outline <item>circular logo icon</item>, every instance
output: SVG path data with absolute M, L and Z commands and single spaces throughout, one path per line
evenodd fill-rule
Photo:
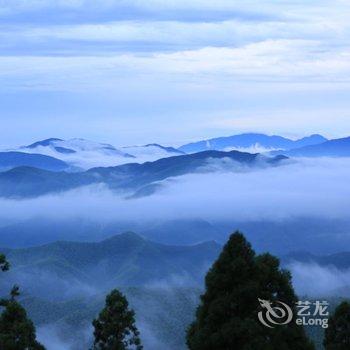
M 283 302 L 278 301 L 274 302 L 275 306 L 273 306 L 271 302 L 266 300 L 258 299 L 261 306 L 264 310 L 259 312 L 258 315 L 259 321 L 265 326 L 269 328 L 273 328 L 277 325 L 284 325 L 288 324 L 292 321 L 293 317 L 293 312 L 291 308 Z

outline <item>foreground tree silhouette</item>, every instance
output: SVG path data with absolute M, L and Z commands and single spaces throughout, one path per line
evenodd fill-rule
M 26 310 L 16 301 L 16 297 L 19 296 L 19 286 L 14 286 L 11 291 L 9 299 L 4 299 L 0 300 L 0 306 L 4 308 L 0 316 L 0 349 L 13 350 L 46 350 L 40 343 L 36 341 L 35 327 L 31 320 L 27 318 Z M 3 272 L 9 270 L 9 265 L 4 255 L 0 255 L 0 268 Z
M 268 254 L 256 256 L 250 245 L 241 233 L 237 232 L 231 236 L 219 257 L 207 274 L 205 281 L 206 289 L 205 294 L 201 296 L 201 304 L 197 310 L 196 320 L 190 327 L 187 334 L 187 343 L 190 350 L 310 350 L 315 349 L 307 338 L 303 329 L 295 324 L 294 320 L 288 324 L 269 328 L 261 324 L 258 319 L 258 314 L 261 310 L 258 299 L 273 301 L 282 301 L 293 308 L 296 298 L 291 283 L 291 277 L 289 273 L 279 268 L 279 260 Z
M 336 309 L 334 314 L 329 320 L 329 326 L 325 332 L 325 336 L 324 345 L 326 350 L 346 350 L 350 349 L 350 304 L 347 302 L 342 302 Z
M 93 350 L 123 350 L 132 349 L 141 350 L 143 349 L 135 323 L 134 311 L 128 309 L 128 301 L 122 293 L 115 289 L 106 298 L 106 304 L 104 309 L 100 313 L 98 318 L 93 321 L 95 342 L 94 343 Z

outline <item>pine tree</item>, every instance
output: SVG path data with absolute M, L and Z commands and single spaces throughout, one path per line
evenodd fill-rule
M 19 287 L 15 284 L 10 293 L 10 298 L 0 300 L 0 307 L 4 308 L 0 316 L 0 349 L 13 350 L 46 350 L 40 343 L 36 341 L 36 336 L 34 324 L 31 320 L 27 318 L 27 314 L 25 310 L 16 300 L 19 295 Z M 8 271 L 10 266 L 4 255 L 0 255 L 0 269 L 3 271 Z
M 342 302 L 336 309 L 334 314 L 329 320 L 329 326 L 325 332 L 324 346 L 326 350 L 346 350 L 350 349 L 350 304 L 347 302 Z
M 35 328 L 32 322 L 27 317 L 25 309 L 15 300 L 9 300 L 5 303 L 1 303 L 5 308 L 0 317 L 0 349 L 13 350 L 46 350 L 41 344 L 36 341 Z
M 315 348 L 306 336 L 303 328 L 295 323 L 296 310 L 294 306 L 297 300 L 291 281 L 292 279 L 290 272 L 280 268 L 280 264 L 279 259 L 269 254 L 264 254 L 256 257 L 257 270 L 257 276 L 259 283 L 259 291 L 260 299 L 268 300 L 274 303 L 278 301 L 282 302 L 290 306 L 293 311 L 293 318 L 289 324 L 284 326 L 278 326 L 273 329 L 264 327 L 259 342 L 265 345 L 260 349 L 265 349 L 306 350 L 311 350 Z
M 280 300 L 293 308 L 296 298 L 291 283 L 291 277 L 289 273 L 280 269 L 278 259 L 268 254 L 256 256 L 251 246 L 241 233 L 237 232 L 231 236 L 217 260 L 207 274 L 205 281 L 206 291 L 201 297 L 201 303 L 197 310 L 195 322 L 190 326 L 187 335 L 187 343 L 190 350 L 310 350 L 315 349 L 305 336 L 304 330 L 293 322 L 271 329 L 261 324 L 258 319 L 258 314 L 260 307 L 258 298 L 272 301 Z
M 94 343 L 93 350 L 126 350 L 130 349 L 143 350 L 139 336 L 139 332 L 135 324 L 135 315 L 133 310 L 129 310 L 128 302 L 125 296 L 119 291 L 115 289 L 106 297 L 106 304 L 104 309 L 100 313 L 97 319 L 93 321 L 95 342 Z

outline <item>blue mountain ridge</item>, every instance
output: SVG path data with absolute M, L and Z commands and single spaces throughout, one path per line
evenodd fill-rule
M 19 167 L 0 174 L 0 196 L 5 197 L 32 197 L 54 192 L 59 192 L 91 184 L 105 184 L 112 189 L 120 189 L 132 191 L 138 191 L 144 187 L 150 185 L 155 182 L 164 180 L 170 177 L 179 176 L 200 171 L 200 169 L 207 169 L 209 161 L 224 159 L 225 161 L 230 160 L 246 166 L 260 166 L 262 162 L 269 166 L 277 166 L 287 157 L 283 156 L 278 156 L 271 158 L 262 156 L 258 154 L 253 154 L 234 151 L 230 152 L 208 151 L 194 154 L 175 156 L 141 164 L 137 163 L 130 163 L 114 167 L 98 168 L 94 168 L 87 171 L 78 173 L 56 172 L 52 172 L 31 167 Z
M 271 136 L 257 133 L 247 133 L 243 134 L 225 137 L 221 137 L 204 140 L 183 145 L 178 149 L 186 153 L 193 153 L 208 150 L 224 150 L 228 148 L 246 148 L 251 147 L 257 144 L 267 149 L 280 149 L 287 150 L 325 142 L 327 139 L 321 135 L 315 134 L 295 141 L 287 138 L 275 135 Z
M 270 153 L 276 155 L 279 154 L 283 154 L 287 156 L 296 157 L 350 157 L 350 136 L 345 138 L 335 139 L 327 141 L 323 143 L 315 145 L 311 145 L 295 149 L 284 152 L 272 152 Z
M 61 171 L 69 169 L 69 165 L 63 161 L 49 156 L 38 154 L 32 154 L 20 152 L 11 151 L 9 152 L 0 152 L 0 169 L 7 170 L 13 168 L 22 166 L 33 167 L 40 169 L 51 171 Z

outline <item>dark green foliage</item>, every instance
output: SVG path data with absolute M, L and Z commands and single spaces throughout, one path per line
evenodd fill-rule
M 27 318 L 27 314 L 24 308 L 15 299 L 20 295 L 19 288 L 16 284 L 11 290 L 9 299 L 0 299 L 0 307 L 4 308 L 0 316 L 0 349 L 7 350 L 46 350 L 40 343 L 36 341 L 36 336 L 34 324 L 31 320 Z M 0 269 L 3 271 L 8 271 L 10 266 L 4 255 L 0 253 Z
M 115 289 L 106 297 L 106 304 L 104 309 L 100 313 L 98 318 L 93 321 L 93 325 L 95 329 L 94 334 L 95 339 L 94 343 L 93 350 L 125 350 L 130 349 L 143 350 L 139 336 L 139 332 L 135 324 L 134 311 L 128 309 L 128 302 L 125 296 L 119 291 Z
M 9 270 L 10 265 L 8 261 L 6 259 L 5 255 L 1 254 L 0 255 L 0 270 L 2 270 L 4 272 Z
M 346 350 L 350 349 L 350 304 L 347 302 L 342 302 L 336 309 L 334 314 L 329 320 L 329 327 L 325 330 L 325 336 L 324 345 L 326 350 Z
M 293 321 L 287 325 L 281 326 L 271 329 L 264 326 L 258 320 L 258 312 L 261 311 L 258 299 L 273 301 L 281 301 L 293 307 L 296 299 L 291 283 L 291 277 L 288 272 L 280 269 L 278 259 L 268 254 L 256 256 L 250 245 L 241 233 L 235 233 L 230 237 L 221 254 L 208 273 L 205 280 L 206 292 L 201 298 L 201 304 L 197 310 L 196 321 L 190 326 L 187 336 L 187 343 L 190 350 L 306 350 L 314 348 L 305 335 L 303 328 L 299 327 Z
M 135 312 L 138 322 L 147 326 L 147 330 L 152 336 L 143 338 L 141 333 L 142 343 L 145 349 L 167 349 L 186 350 L 185 340 L 186 330 L 188 326 L 192 321 L 201 289 L 184 287 L 158 288 L 146 286 L 148 287 L 121 287 L 120 291 L 126 296 L 130 306 Z M 82 349 L 82 340 L 86 338 L 86 329 L 92 321 L 105 305 L 106 294 L 96 294 L 96 295 L 63 301 L 55 299 L 51 301 L 30 297 L 21 299 L 21 304 L 25 307 L 34 323 L 38 326 L 53 323 L 57 324 L 56 330 L 63 342 L 71 344 L 78 344 Z M 90 341 L 83 349 L 91 348 Z M 160 343 L 164 348 L 154 346 Z M 75 332 L 70 332 L 73 327 Z
M 28 319 L 25 309 L 14 299 L 18 294 L 18 287 L 14 287 L 11 293 L 11 298 L 8 300 L 1 300 L 1 306 L 5 308 L 0 317 L 0 349 L 13 350 L 46 350 L 41 344 L 36 341 L 35 328 L 31 320 Z
M 32 322 L 27 317 L 25 309 L 15 300 L 10 300 L 7 304 L 0 318 L 0 349 L 13 350 L 46 350 L 41 344 L 36 341 L 35 328 Z

